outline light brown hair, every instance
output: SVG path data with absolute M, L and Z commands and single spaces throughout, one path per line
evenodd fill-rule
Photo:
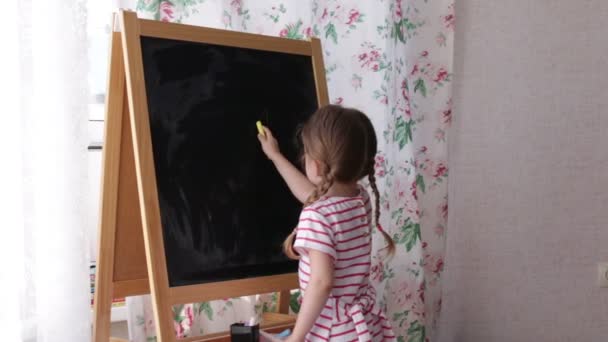
M 377 140 L 374 128 L 368 117 L 356 109 L 346 108 L 336 105 L 327 105 L 316 111 L 303 126 L 300 135 L 305 152 L 313 159 L 320 161 L 323 167 L 321 171 L 322 180 L 304 203 L 305 207 L 310 205 L 326 194 L 335 182 L 348 183 L 358 181 L 362 178 L 367 177 L 375 198 L 374 224 L 386 240 L 388 253 L 392 255 L 395 249 L 394 242 L 388 234 L 380 228 L 380 209 L 379 205 L 380 197 L 375 178 L 375 156 L 377 152 Z M 298 259 L 299 255 L 293 249 L 296 232 L 295 229 L 284 242 L 283 247 L 287 256 L 293 259 Z

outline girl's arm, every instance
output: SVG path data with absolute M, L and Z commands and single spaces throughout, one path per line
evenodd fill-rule
M 293 194 L 300 202 L 304 203 L 315 188 L 313 184 L 288 160 L 280 152 L 278 144 L 271 131 L 266 127 L 264 127 L 265 135 L 258 135 L 263 151 L 273 163 Z
M 307 334 L 312 328 L 322 311 L 331 292 L 333 286 L 334 266 L 331 258 L 328 254 L 318 251 L 310 249 L 309 254 L 311 265 L 310 267 L 311 271 L 310 281 L 306 289 L 302 304 L 296 322 L 294 329 L 293 334 L 288 337 L 287 342 L 302 342 Z

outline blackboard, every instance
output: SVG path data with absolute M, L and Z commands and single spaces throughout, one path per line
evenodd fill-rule
M 300 159 L 296 136 L 298 128 L 318 107 L 311 56 L 306 56 L 160 38 L 140 37 L 156 178 L 169 282 L 171 287 L 295 272 L 298 265 L 284 256 L 281 247 L 282 241 L 295 227 L 301 207 L 269 160 L 264 155 L 257 140 L 256 120 L 260 120 L 271 129 L 279 141 L 283 154 L 294 163 Z

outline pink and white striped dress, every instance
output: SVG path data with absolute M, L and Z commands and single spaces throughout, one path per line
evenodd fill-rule
M 376 292 L 369 282 L 371 262 L 371 234 L 372 210 L 369 196 L 366 190 L 360 187 L 359 197 L 324 197 L 303 210 L 300 216 L 294 247 L 301 256 L 299 264 L 299 278 L 301 290 L 304 298 L 311 272 L 308 250 L 316 250 L 330 255 L 334 261 L 334 283 L 332 291 L 320 316 L 307 336 L 306 341 L 375 341 L 396 341 L 395 337 L 389 322 L 380 308 L 376 305 Z

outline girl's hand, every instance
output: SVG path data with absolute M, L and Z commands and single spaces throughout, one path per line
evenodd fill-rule
M 305 175 L 301 172 L 287 159 L 280 152 L 277 140 L 273 136 L 271 131 L 267 127 L 263 126 L 263 128 L 265 135 L 258 134 L 258 138 L 262 148 L 267 157 L 271 160 L 293 194 L 300 202 L 304 203 L 315 188 L 315 186 L 309 181 Z
M 270 160 L 274 160 L 281 155 L 277 140 L 274 137 L 271 132 L 267 127 L 263 126 L 264 131 L 265 135 L 258 134 L 258 138 L 261 144 L 263 150 L 266 155 Z

